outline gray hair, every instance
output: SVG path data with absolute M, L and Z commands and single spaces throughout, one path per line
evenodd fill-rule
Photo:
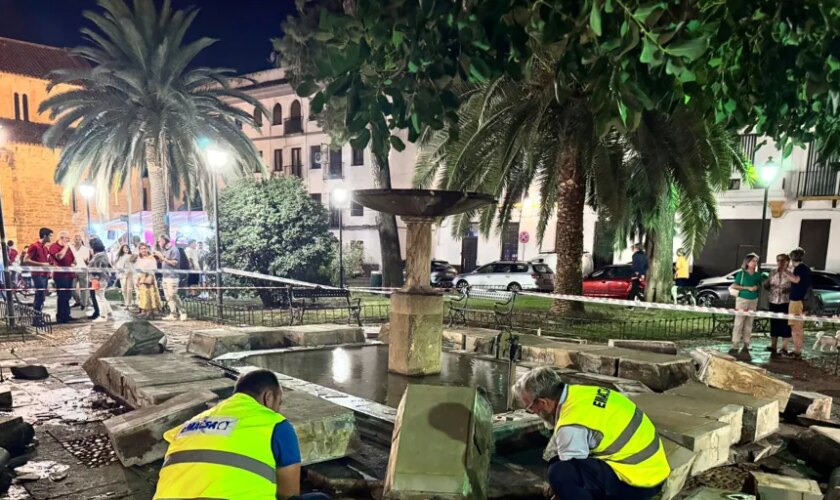
M 531 370 L 519 378 L 514 386 L 513 391 L 517 398 L 521 401 L 523 395 L 528 394 L 534 400 L 541 398 L 545 398 L 554 400 L 559 399 L 564 388 L 564 384 L 559 375 L 552 367 L 542 366 Z

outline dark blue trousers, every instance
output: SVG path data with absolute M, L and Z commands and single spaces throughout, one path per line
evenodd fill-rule
M 290 500 L 333 500 L 330 496 L 320 492 L 314 492 L 310 493 L 305 493 L 298 496 L 292 497 L 291 496 Z
M 548 475 L 548 481 L 556 497 L 561 500 L 649 500 L 659 493 L 661 486 L 646 488 L 635 487 L 621 481 L 612 469 L 603 461 L 591 458 L 581 460 L 577 459 L 565 461 L 555 461 L 549 466 Z

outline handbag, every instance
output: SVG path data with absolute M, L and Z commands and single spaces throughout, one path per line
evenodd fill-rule
M 743 283 L 733 283 L 735 284 L 729 286 L 728 290 L 731 297 L 737 298 L 739 295 L 739 290 L 735 289 L 734 286 L 736 284 L 740 285 Z M 743 270 L 740 270 L 736 275 L 736 280 L 737 282 L 738 276 L 742 276 Z M 743 281 L 742 278 L 741 281 Z

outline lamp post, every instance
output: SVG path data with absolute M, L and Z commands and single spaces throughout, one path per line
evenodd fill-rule
M 217 177 L 217 172 L 221 168 L 228 162 L 229 154 L 225 151 L 219 148 L 211 146 L 205 149 L 205 155 L 209 166 L 211 170 L 210 174 L 212 184 L 214 219 L 214 233 L 215 245 L 216 281 L 218 289 L 217 296 L 220 318 L 222 313 L 223 299 L 221 264 L 221 260 L 219 220 L 218 186 Z
M 85 198 L 86 206 L 87 230 L 88 240 L 91 235 L 91 223 L 90 204 L 90 200 L 93 196 L 95 192 L 95 188 L 89 183 L 84 183 L 79 186 L 79 191 L 83 198 Z
M 344 187 L 340 187 L 333 190 L 331 194 L 331 202 L 338 208 L 339 214 L 339 285 L 341 289 L 345 288 L 343 257 L 343 210 L 350 197 L 349 192 Z
M 775 162 L 772 157 L 769 157 L 766 163 L 763 164 L 760 169 L 760 175 L 764 188 L 760 237 L 759 244 L 759 269 L 761 264 L 765 261 L 764 254 L 765 250 L 764 246 L 765 232 L 765 226 L 768 202 L 769 188 L 781 169 L 780 165 Z

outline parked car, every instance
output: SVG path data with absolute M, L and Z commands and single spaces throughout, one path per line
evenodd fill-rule
M 447 261 L 434 259 L 431 262 L 431 268 L 430 283 L 432 287 L 449 288 L 454 287 L 454 281 L 458 271 Z M 406 279 L 406 263 L 403 259 L 402 263 L 403 271 L 403 278 Z
M 606 266 L 594 271 L 583 279 L 583 296 L 598 297 L 620 299 L 627 299 L 631 298 L 633 272 L 630 264 L 619 264 Z M 644 293 L 645 285 L 644 279 L 640 284 L 640 290 Z
M 498 261 L 481 266 L 473 271 L 455 276 L 455 283 L 457 288 L 461 289 L 468 286 L 475 286 L 485 288 L 505 289 L 511 291 L 531 290 L 540 291 L 554 291 L 554 273 L 546 264 L 515 261 Z

